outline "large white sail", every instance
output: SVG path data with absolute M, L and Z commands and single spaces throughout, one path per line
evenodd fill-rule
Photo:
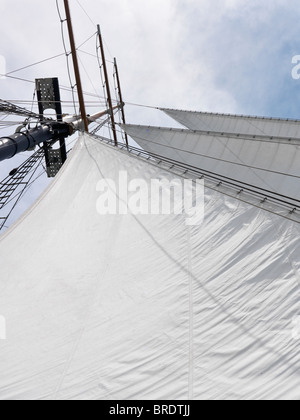
M 140 179 L 149 186 L 152 179 L 174 179 L 174 174 L 85 135 L 81 137 L 71 157 L 48 190 L 21 220 L 0 239 L 0 314 L 6 325 L 6 340 L 0 339 L 0 399 L 197 399 L 232 398 L 283 399 L 298 398 L 300 392 L 298 327 L 299 240 L 300 228 L 299 224 L 207 188 L 205 195 L 205 218 L 201 226 L 187 226 L 183 215 L 100 215 L 97 211 L 99 180 L 108 179 L 118 184 L 121 170 L 130 181 Z
M 280 137 L 288 139 L 298 139 L 300 144 L 300 120 L 295 120 L 255 117 L 234 115 L 187 111 L 168 109 L 161 109 L 168 115 L 184 126 L 192 130 L 209 131 L 222 133 L 227 133 L 274 137 Z
M 290 141 L 286 139 L 272 138 L 264 136 L 253 136 L 242 134 L 238 136 L 227 132 L 221 133 L 163 128 L 132 125 L 126 125 L 124 130 L 144 149 L 151 153 L 156 154 L 226 177 L 259 187 L 269 191 L 300 200 L 299 182 L 300 178 L 300 168 L 298 163 L 300 159 L 300 141 L 294 139 Z

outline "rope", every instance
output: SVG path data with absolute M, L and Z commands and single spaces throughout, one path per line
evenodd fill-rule
M 96 88 L 85 66 L 80 57 L 79 55 L 78 57 L 80 62 L 90 82 L 92 87 L 93 87 L 93 91 L 94 90 L 96 95 L 98 95 L 97 89 Z M 99 98 L 100 99 L 101 99 L 100 95 Z
M 33 67 L 38 65 L 55 59 L 61 57 L 65 55 L 66 54 L 62 53 L 60 54 L 59 54 L 49 58 L 41 60 L 32 64 L 28 65 L 13 71 L 9 72 L 4 76 L 7 77 L 10 75 L 26 69 Z
M 243 191 L 262 196 L 266 199 L 270 199 L 274 201 L 282 204 L 300 209 L 300 200 L 292 197 L 288 196 L 256 186 L 256 185 L 247 183 L 236 179 L 224 176 L 217 173 L 196 167 L 158 154 L 148 152 L 130 145 L 128 151 L 140 157 L 146 158 L 147 160 L 152 159 L 161 163 L 163 162 L 182 169 L 187 173 L 194 173 L 199 175 L 203 178 L 211 179 L 217 182 L 221 185 L 223 184 L 239 190 L 241 193 Z M 102 137 L 96 136 L 94 137 L 112 144 L 111 140 Z M 123 151 L 125 146 L 121 143 L 117 144 Z
M 75 115 L 77 114 L 77 110 L 75 100 L 75 96 L 74 89 L 76 86 L 76 82 L 74 85 L 72 82 L 71 72 L 69 60 L 69 55 L 70 57 L 71 52 L 67 50 L 65 38 L 64 33 L 64 25 L 66 21 L 66 19 L 62 19 L 62 14 L 61 14 L 59 5 L 58 0 L 56 0 L 56 5 L 58 14 L 60 19 L 61 27 L 61 34 L 63 47 L 65 52 L 67 68 L 68 77 L 69 79 L 72 96 L 74 109 Z
M 81 4 L 79 1 L 80 0 L 76 0 L 77 3 L 83 11 L 87 17 L 90 21 L 94 28 L 96 27 L 96 25 L 92 18 L 90 16 L 85 9 Z
M 37 159 L 34 165 L 28 172 L 24 177 L 23 179 L 29 175 L 31 172 L 31 174 L 27 181 L 26 182 L 22 181 L 23 186 L 20 192 L 19 192 L 4 205 L 3 208 L 9 203 L 10 203 L 15 199 L 16 199 L 10 210 L 6 216 L 2 219 L 3 221 L 0 225 L 0 231 L 6 225 L 7 221 L 23 196 L 34 175 L 38 169 L 43 158 L 42 154 L 39 158 L 40 153 L 40 149 L 35 153 L 28 159 L 24 163 L 24 164 L 19 167 L 18 170 L 21 170 L 28 162 L 29 164 L 31 160 L 33 160 Z M 9 177 L 5 179 L 13 178 L 14 177 Z M 19 184 L 18 188 L 22 184 Z M 6 180 L 2 181 L 5 183 Z M 5 187 L 5 184 L 2 186 Z
M 105 98 L 106 108 L 108 109 L 109 107 L 106 89 L 106 85 L 103 68 L 103 64 L 101 61 L 99 53 L 100 47 L 100 43 L 98 46 L 99 40 L 97 35 L 96 37 L 96 54 L 99 68 L 102 85 L 104 98 Z M 108 130 L 110 139 L 112 140 L 112 135 L 111 118 L 109 118 L 107 123 L 108 125 Z
M 14 76 L 9 75 L 5 77 L 12 79 L 32 84 L 36 85 L 35 84 L 35 82 L 31 80 L 26 79 Z M 77 93 L 77 90 L 63 85 L 60 85 L 60 89 L 64 91 L 71 92 L 74 90 L 75 93 Z M 96 98 L 99 96 L 92 93 L 84 91 L 84 95 Z M 5 76 L 5 74 L 1 74 L 0 72 L 0 76 Z M 105 98 L 100 97 L 103 99 Z M 76 101 L 75 102 L 76 104 Z
M 94 32 L 93 34 L 86 39 L 86 41 L 85 41 L 76 48 L 77 51 L 83 46 L 97 34 L 97 32 Z
M 22 108 L 7 101 L 0 99 L 0 112 L 4 112 L 7 114 L 11 114 L 24 116 L 32 118 L 36 118 L 39 119 L 39 114 L 36 113 L 28 110 L 26 108 Z
M 259 170 L 269 173 L 288 176 L 289 177 L 296 178 L 300 179 L 300 176 L 288 174 L 281 172 L 266 169 L 253 166 L 254 165 L 248 165 L 244 163 L 240 160 L 241 163 L 237 162 L 232 162 L 224 159 L 218 158 L 204 154 L 203 154 L 192 152 L 188 150 L 183 150 L 170 145 L 164 144 L 163 147 L 177 151 L 195 156 L 199 156 L 204 157 L 208 159 L 219 161 L 227 163 L 234 165 L 245 167 L 250 169 Z M 144 138 L 138 136 L 134 136 L 137 138 L 146 142 L 157 145 L 162 146 L 160 143 L 144 139 Z M 239 158 L 238 155 L 234 154 L 235 157 Z M 189 130 L 186 134 L 190 134 Z M 265 181 L 262 177 L 261 180 Z
M 118 87 L 116 71 L 115 62 L 114 64 L 114 70 L 113 77 L 114 83 L 115 95 L 117 103 L 121 103 L 120 91 L 119 91 Z M 122 124 L 123 122 L 121 112 L 121 108 L 120 110 L 119 108 L 118 113 L 119 124 Z M 126 138 L 123 130 L 121 130 L 121 135 L 123 143 L 126 144 Z

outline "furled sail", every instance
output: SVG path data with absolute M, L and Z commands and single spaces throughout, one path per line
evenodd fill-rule
M 300 369 L 298 337 L 300 227 L 297 223 L 207 188 L 205 192 L 205 217 L 202 225 L 188 226 L 183 214 L 155 215 L 136 214 L 131 210 L 126 214 L 99 214 L 98 206 L 101 187 L 106 182 L 114 202 L 120 199 L 119 183 L 137 181 L 150 188 L 153 179 L 172 180 L 175 175 L 151 161 L 147 162 L 84 134 L 79 140 L 70 158 L 48 190 L 22 218 L 0 240 L 0 314 L 6 325 L 6 340 L 0 339 L 0 399 L 191 399 L 236 398 L 287 399 L 300 397 Z M 190 134 L 160 131 L 161 139 L 173 143 L 185 136 L 186 143 L 194 142 Z M 147 139 L 155 139 L 159 132 L 150 130 Z

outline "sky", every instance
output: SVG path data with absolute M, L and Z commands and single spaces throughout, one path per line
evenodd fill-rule
M 96 25 L 100 23 L 108 62 L 117 56 L 128 123 L 177 127 L 175 123 L 161 113 L 144 107 L 129 105 L 134 104 L 202 111 L 268 116 L 300 119 L 300 79 L 296 80 L 292 78 L 292 58 L 300 53 L 300 1 L 268 0 L 148 0 L 70 0 L 71 11 L 77 47 L 96 32 Z M 64 52 L 61 31 L 61 25 L 56 6 L 56 0 L 39 1 L 1 0 L 0 5 L 0 68 L 6 61 L 6 72 L 10 72 Z M 79 58 L 84 91 L 103 97 L 102 83 L 95 53 L 96 49 L 96 37 L 94 36 L 80 48 Z M 59 77 L 61 86 L 70 86 L 67 70 L 66 57 L 61 57 L 10 75 L 34 81 L 36 77 Z M 0 80 L 0 98 L 7 100 L 23 100 L 30 109 L 34 91 L 34 84 L 7 78 Z M 33 186 L 24 199 L 16 217 L 42 192 L 49 181 L 43 177 Z M 0 163 L 0 179 L 4 178 L 12 168 L 16 167 L 25 159 L 24 155 L 13 160 Z M 94 96 L 86 96 L 89 112 L 103 109 L 102 99 Z M 72 113 L 73 109 L 71 103 L 64 103 L 64 111 Z M 67 92 L 62 91 L 62 99 L 68 102 L 71 98 Z M 64 17 L 63 0 L 58 0 L 59 7 Z M 64 24 L 64 36 L 68 47 L 68 35 Z M 10 134 L 5 130 L 0 130 L 1 135 Z M 113 66 L 108 63 L 110 75 Z

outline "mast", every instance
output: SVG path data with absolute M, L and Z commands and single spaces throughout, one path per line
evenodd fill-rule
M 98 30 L 98 33 L 99 39 L 102 58 L 104 73 L 106 85 L 107 95 L 108 101 L 108 105 L 111 112 L 111 117 L 112 129 L 114 138 L 115 146 L 117 146 L 118 142 L 117 137 L 116 128 L 113 109 L 109 81 L 106 63 L 105 56 L 104 48 L 100 27 L 100 25 L 97 26 Z
M 81 117 L 84 124 L 84 130 L 88 133 L 88 123 L 84 100 L 81 80 L 78 62 L 77 53 L 74 36 L 71 17 L 70 11 L 69 4 L 68 0 L 64 0 L 68 29 L 72 54 L 74 69 L 76 81 L 78 93 L 80 107 Z
M 115 73 L 116 75 L 118 89 L 119 97 L 120 104 L 122 104 L 121 111 L 122 118 L 123 124 L 126 124 L 126 122 L 124 108 L 124 104 L 122 94 L 120 81 L 118 67 L 116 58 L 114 58 Z M 125 138 L 127 149 L 128 147 L 128 137 L 126 131 L 125 133 Z

